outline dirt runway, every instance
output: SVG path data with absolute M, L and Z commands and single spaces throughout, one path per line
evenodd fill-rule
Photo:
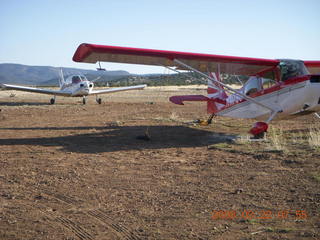
M 57 98 L 55 105 L 49 105 L 49 96 L 0 90 L 0 239 L 10 240 L 17 239 L 62 239 L 66 240 L 121 239 L 283 239 L 320 239 L 320 149 L 308 145 L 309 126 L 320 126 L 320 121 L 311 115 L 276 123 L 272 126 L 276 133 L 272 141 L 260 142 L 232 141 L 237 135 L 245 135 L 254 121 L 218 118 L 210 126 L 200 126 L 191 123 L 194 119 L 206 118 L 206 106 L 201 103 L 189 103 L 184 106 L 178 106 L 170 103 L 167 97 L 177 94 L 205 94 L 202 88 L 155 88 L 142 91 L 124 92 L 102 96 L 104 102 L 99 106 L 93 97 L 83 106 L 80 98 Z M 147 132 L 150 136 L 150 142 L 136 138 Z

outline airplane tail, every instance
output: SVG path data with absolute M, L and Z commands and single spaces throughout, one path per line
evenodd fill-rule
M 65 81 L 62 68 L 60 68 L 60 72 L 59 83 L 60 88 L 64 85 Z
M 226 103 L 227 95 L 222 85 L 209 79 L 208 78 L 208 82 L 207 95 L 209 99 L 207 102 L 207 109 L 208 113 L 215 113 L 221 109 Z M 213 74 L 211 71 L 210 76 L 210 77 L 220 82 L 221 81 L 220 76 L 213 72 Z
M 207 103 L 207 112 L 212 114 L 218 112 L 222 107 L 226 105 L 226 100 L 228 96 L 227 95 L 222 85 L 216 82 L 209 79 L 208 80 L 207 96 L 199 95 L 192 95 L 174 96 L 170 97 L 169 100 L 174 103 L 180 105 L 184 105 L 183 101 L 206 101 Z M 220 82 L 220 80 L 215 73 L 210 73 L 210 77 Z

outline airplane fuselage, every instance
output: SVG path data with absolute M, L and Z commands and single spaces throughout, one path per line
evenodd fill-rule
M 284 82 L 280 82 L 270 88 L 264 89 L 251 95 L 251 97 L 263 104 L 272 107 L 277 107 L 280 111 L 274 119 L 287 119 L 320 111 L 320 75 L 307 75 L 289 79 Z M 241 99 L 242 100 L 230 102 L 217 113 L 215 114 L 222 116 L 226 116 L 236 118 L 251 118 L 260 120 L 267 118 L 265 117 L 271 113 L 267 109 L 248 101 Z
M 72 79 L 73 79 L 72 82 L 66 82 L 61 85 L 60 90 L 66 93 L 68 93 L 73 97 L 79 97 L 88 96 L 92 90 L 94 86 L 93 82 L 89 81 L 85 78 L 82 76 L 73 76 Z

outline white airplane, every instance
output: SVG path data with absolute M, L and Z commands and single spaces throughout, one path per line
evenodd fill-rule
M 58 90 L 44 89 L 24 86 L 5 84 L 1 84 L 0 86 L 5 89 L 22 91 L 39 93 L 44 94 L 53 95 L 54 97 L 50 99 L 50 103 L 53 104 L 55 103 L 56 96 L 75 97 L 83 97 L 83 104 L 86 104 L 86 97 L 89 95 L 96 95 L 96 100 L 98 104 L 102 103 L 101 97 L 100 99 L 97 95 L 125 91 L 143 89 L 147 86 L 145 85 L 140 85 L 125 87 L 120 87 L 107 89 L 97 90 L 93 90 L 94 86 L 94 81 L 89 81 L 85 76 L 81 75 L 74 75 L 70 76 L 66 79 L 64 79 L 61 69 L 61 77 L 59 80 L 60 89 Z

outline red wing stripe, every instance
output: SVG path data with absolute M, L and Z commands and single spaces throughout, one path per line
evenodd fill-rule
M 320 61 L 304 61 L 304 64 L 308 67 L 320 67 Z
M 279 62 L 278 60 L 268 59 L 253 58 L 241 57 L 218 55 L 195 53 L 183 52 L 148 49 L 123 47 L 102 45 L 89 44 L 83 43 L 78 48 L 73 56 L 73 60 L 77 62 L 84 62 L 89 55 L 93 53 L 101 53 L 121 55 L 146 56 L 164 58 L 172 60 L 174 59 L 193 60 L 214 62 L 229 63 L 233 63 L 255 65 L 272 66 L 276 66 Z M 98 59 L 95 61 L 99 61 Z

